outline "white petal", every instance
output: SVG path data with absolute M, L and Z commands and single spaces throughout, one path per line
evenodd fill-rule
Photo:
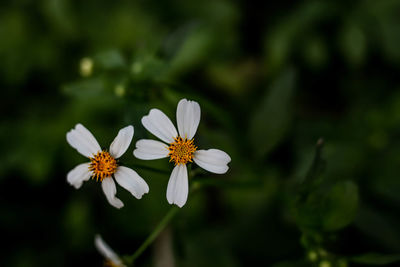
M 179 133 L 182 138 L 192 139 L 196 133 L 200 120 L 201 112 L 200 107 L 198 103 L 194 101 L 190 101 L 183 99 L 178 103 L 177 112 L 177 121 L 178 129 Z
M 106 259 L 110 260 L 114 264 L 117 266 L 124 266 L 121 260 L 117 254 L 111 249 L 107 243 L 103 240 L 101 236 L 97 234 L 95 237 L 95 246 L 102 256 Z
M 125 153 L 129 146 L 133 137 L 134 131 L 134 130 L 133 126 L 128 126 L 126 127 L 121 129 L 110 146 L 110 153 L 114 158 L 118 158 L 122 156 Z
M 168 183 L 167 190 L 167 199 L 170 204 L 175 204 L 180 207 L 184 206 L 187 200 L 188 194 L 188 176 L 187 169 L 185 164 L 180 164 L 176 166 L 175 166 L 172 172 Z
M 141 121 L 145 128 L 154 135 L 163 141 L 167 143 L 172 143 L 177 135 L 177 132 L 173 124 L 169 118 L 161 111 L 157 109 L 154 109 L 150 110 L 149 115 L 144 116 Z
M 101 148 L 97 141 L 91 133 L 81 124 L 77 124 L 74 129 L 70 130 L 67 134 L 66 137 L 69 144 L 74 148 L 81 154 L 87 157 L 91 157 L 98 152 L 101 151 Z
M 208 150 L 199 150 L 194 153 L 194 155 L 193 159 L 195 163 L 204 169 L 214 173 L 221 174 L 226 173 L 229 168 L 227 165 L 231 160 L 230 156 L 226 153 L 223 151 L 216 149 L 210 149 Z
M 119 199 L 115 196 L 116 192 L 116 186 L 114 180 L 110 177 L 106 178 L 104 178 L 102 182 L 102 187 L 103 191 L 106 196 L 109 203 L 113 206 L 119 209 L 123 207 L 124 205 L 120 199 Z
M 169 153 L 168 146 L 165 144 L 159 141 L 147 139 L 142 139 L 136 142 L 136 148 L 133 152 L 134 156 L 137 158 L 144 160 L 158 159 L 167 157 Z
M 149 192 L 149 188 L 146 182 L 133 170 L 129 168 L 122 166 L 120 166 L 114 175 L 116 180 L 118 184 L 127 190 L 134 196 L 138 199 L 139 199 L 143 196 L 142 195 Z
M 68 183 L 75 187 L 77 189 L 79 189 L 84 181 L 86 181 L 90 179 L 91 175 L 91 171 L 89 171 L 89 163 L 84 163 L 75 167 L 75 168 L 68 172 L 67 177 L 67 179 Z

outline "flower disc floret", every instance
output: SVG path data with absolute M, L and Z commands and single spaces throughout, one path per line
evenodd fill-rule
M 174 142 L 169 145 L 168 150 L 169 150 L 170 162 L 174 162 L 175 166 L 179 164 L 185 164 L 189 162 L 193 162 L 193 154 L 196 150 L 197 148 L 194 144 L 194 139 L 189 140 L 185 138 L 184 140 L 183 138 L 179 136 L 174 138 Z
M 89 165 L 89 170 L 93 172 L 92 178 L 97 180 L 95 181 L 102 181 L 104 178 L 109 177 L 115 173 L 117 169 L 118 165 L 116 159 L 110 155 L 110 153 L 106 151 L 102 151 L 97 153 L 94 157 L 90 157 L 91 162 Z

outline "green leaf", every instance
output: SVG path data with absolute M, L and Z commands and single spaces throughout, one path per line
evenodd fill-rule
M 304 58 L 309 66 L 313 67 L 314 68 L 319 68 L 327 63 L 329 55 L 327 46 L 325 41 L 319 36 L 315 36 L 311 37 L 306 39 L 308 40 L 305 40 L 305 44 L 302 49 Z
M 384 255 L 386 254 L 372 253 L 367 253 L 350 258 L 350 261 L 361 264 L 376 265 L 384 265 L 400 261 L 400 254 L 390 254 Z
M 63 86 L 62 90 L 65 94 L 80 98 L 87 98 L 96 96 L 104 92 L 105 91 L 105 87 L 104 82 L 102 79 L 98 78 L 93 78 L 89 79 L 86 79 L 71 83 L 64 86 Z
M 354 65 L 359 65 L 364 62 L 366 54 L 366 49 L 367 47 L 365 34 L 360 26 L 353 22 L 349 22 L 348 24 L 343 27 L 342 31 L 339 35 L 341 48 L 344 55 L 350 64 Z
M 304 261 L 305 260 L 301 260 L 297 261 L 283 261 L 275 264 L 271 266 L 273 267 L 304 267 L 309 266 L 309 263 Z
M 132 77 L 135 81 L 152 80 L 156 80 L 160 78 L 166 69 L 167 65 L 166 66 L 165 62 L 153 55 L 147 55 L 142 57 L 138 57 L 133 63 L 130 68 Z
M 215 38 L 215 34 L 211 29 L 203 27 L 199 27 L 190 32 L 171 61 L 169 71 L 167 76 L 171 76 L 173 77 L 176 75 L 187 72 L 207 60 L 208 60 L 214 43 Z
M 121 68 L 125 66 L 126 64 L 125 60 L 119 51 L 115 50 L 109 50 L 98 54 L 95 57 L 94 55 L 95 67 L 97 64 L 100 68 L 107 69 Z
M 390 219 L 390 215 L 380 209 L 373 208 L 367 205 L 362 205 L 359 210 L 355 224 L 359 231 L 368 236 L 376 242 L 381 246 L 391 248 L 396 251 L 400 251 L 400 242 L 399 238 L 398 238 L 400 234 L 397 225 L 392 223 Z
M 329 231 L 341 229 L 351 223 L 354 219 L 358 206 L 358 186 L 351 181 L 343 181 L 345 182 L 340 182 L 333 186 L 328 196 L 327 203 L 327 211 L 324 217 L 323 222 L 323 229 Z
M 295 78 L 295 73 L 293 69 L 288 69 L 279 76 L 265 95 L 262 97 L 260 105 L 256 108 L 253 116 L 250 122 L 250 134 L 253 148 L 257 155 L 261 156 L 266 154 L 272 150 L 285 136 L 289 128 L 292 118 L 293 97 Z
M 298 222 L 302 228 L 324 231 L 336 231 L 346 226 L 352 222 L 358 209 L 358 186 L 351 181 L 342 181 L 335 184 L 330 188 L 316 190 L 306 196 L 304 200 L 299 199 L 298 205 L 296 209 Z
M 313 25 L 318 24 L 324 19 L 324 14 L 328 14 L 334 9 L 332 4 L 327 1 L 307 1 L 302 5 L 290 12 L 283 18 L 281 23 L 276 23 L 267 34 L 265 40 L 265 51 L 267 64 L 270 72 L 280 71 L 287 63 L 292 56 L 294 52 L 299 46 L 298 40 L 304 40 L 305 34 L 313 28 Z M 318 54 L 317 57 L 321 57 L 328 56 L 319 42 L 317 49 L 319 51 L 313 51 L 312 54 Z M 324 58 L 316 60 L 325 60 Z

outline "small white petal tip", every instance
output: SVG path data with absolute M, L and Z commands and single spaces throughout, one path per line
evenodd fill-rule
M 101 255 L 108 261 L 110 261 L 113 265 L 120 267 L 124 267 L 127 265 L 124 265 L 119 257 L 111 248 L 102 238 L 99 234 L 96 234 L 95 237 L 95 243 L 94 241 L 95 246 Z
M 88 163 L 84 163 L 75 167 L 75 168 L 68 172 L 67 177 L 67 182 L 71 185 L 78 189 L 81 187 L 83 182 L 89 180 L 91 176 L 91 172 L 89 170 L 89 165 Z
M 82 124 L 76 124 L 75 128 L 70 130 L 66 135 L 67 142 L 81 154 L 85 156 L 86 157 L 90 157 L 97 153 L 97 152 L 101 151 L 101 148 L 94 136 L 92 135 L 90 131 L 85 128 Z
M 168 157 L 169 150 L 167 145 L 159 141 L 147 139 L 142 139 L 136 142 L 136 148 L 133 152 L 133 153 L 135 157 L 143 160 L 147 160 L 158 159 Z
M 110 146 L 110 151 L 111 155 L 115 158 L 119 158 L 120 157 L 125 153 L 129 146 L 132 140 L 134 134 L 134 130 L 133 126 L 130 125 L 120 130 Z
M 188 175 L 186 165 L 182 164 L 178 164 L 180 165 L 175 166 L 172 172 L 168 183 L 167 190 L 167 200 L 169 204 L 175 204 L 181 208 L 185 205 L 187 200 L 189 188 L 188 183 Z
M 148 115 L 144 116 L 141 121 L 144 127 L 150 132 L 157 137 L 163 141 L 167 143 L 171 143 L 177 135 L 177 132 L 175 127 L 171 121 L 161 110 L 157 109 L 151 109 Z
M 227 172 L 229 168 L 228 164 L 231 160 L 231 157 L 225 152 L 221 150 L 217 149 L 210 149 L 206 150 L 199 150 L 194 153 L 194 159 L 193 157 L 194 162 L 202 168 L 213 173 L 219 174 L 223 174 Z
M 182 138 L 192 139 L 196 133 L 200 120 L 201 114 L 201 110 L 199 105 L 196 101 L 192 101 L 185 99 L 181 99 L 178 104 L 176 113 L 178 129 L 179 133 Z
M 113 178 L 110 177 L 108 178 L 103 179 L 102 184 L 102 188 L 105 195 L 109 203 L 113 206 L 118 209 L 122 208 L 124 205 L 122 201 L 115 196 L 116 194 L 116 186 L 114 181 Z
M 143 178 L 138 175 L 135 171 L 127 167 L 121 166 L 120 166 L 115 174 L 115 178 L 118 184 L 130 192 L 135 198 L 140 199 L 141 199 L 143 195 L 149 192 L 149 187 Z

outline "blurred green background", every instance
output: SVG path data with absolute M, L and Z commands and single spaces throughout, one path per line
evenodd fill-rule
M 165 245 L 176 266 L 366 266 L 370 264 L 398 266 L 400 257 L 400 79 L 400 0 L 332 1 L 279 1 L 271 2 L 207 0 L 199 1 L 121 1 L 15 0 L 0 3 L 0 64 L 1 111 L 0 136 L 2 151 L 0 158 L 0 225 L 2 232 L 0 266 L 102 266 L 102 258 L 93 245 L 94 234 L 99 233 L 121 255 L 133 254 L 171 207 L 166 200 L 165 193 L 172 165 L 166 160 L 144 161 L 133 158 L 134 141 L 151 137 L 139 121 L 152 108 L 160 108 L 175 121 L 176 106 L 181 97 L 197 101 L 203 111 L 196 139 L 199 148 L 219 148 L 230 154 L 232 161 L 227 175 L 215 175 L 201 171 L 189 184 L 201 186 L 174 218 L 168 229 L 154 245 L 138 258 L 136 266 L 167 266 L 160 243 Z M 150 193 L 138 201 L 118 186 L 117 194 L 126 205 L 119 211 L 108 204 L 99 184 L 92 180 L 77 191 L 66 182 L 66 174 L 76 165 L 86 160 L 66 143 L 65 134 L 79 122 L 84 124 L 96 137 L 102 147 L 107 148 L 121 127 L 131 124 L 136 128 L 133 143 L 121 161 L 134 168 L 150 185 Z M 149 171 L 145 165 L 167 170 L 165 174 Z

